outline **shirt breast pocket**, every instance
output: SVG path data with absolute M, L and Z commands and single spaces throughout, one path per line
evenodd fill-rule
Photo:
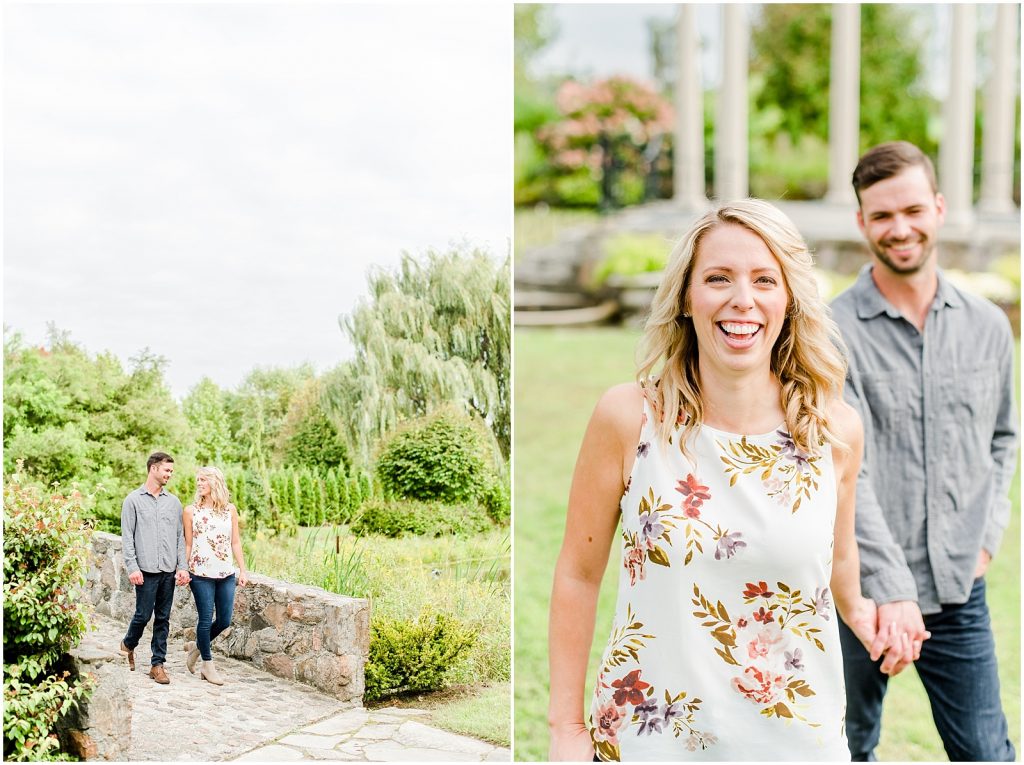
M 909 380 L 906 375 L 896 372 L 874 373 L 861 375 L 860 379 L 866 406 L 870 411 L 872 422 L 876 429 L 884 431 L 900 427 L 906 424 L 910 416 L 910 411 L 908 394 Z
M 998 366 L 993 360 L 965 366 L 954 370 L 947 378 L 943 398 L 947 405 L 949 413 L 956 419 L 966 418 L 972 421 L 988 421 L 994 418 L 1000 399 Z

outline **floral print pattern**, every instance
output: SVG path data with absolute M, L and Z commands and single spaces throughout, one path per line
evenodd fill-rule
M 842 663 L 830 589 L 836 485 L 829 447 L 808 455 L 797 449 L 783 428 L 765 435 L 736 436 L 709 428 L 696 428 L 686 453 L 662 441 L 647 401 L 633 469 L 620 503 L 623 545 L 615 623 L 599 670 L 589 717 L 595 753 L 603 760 L 762 760 L 767 741 L 773 758 L 839 760 L 849 756 L 843 726 L 844 702 Z
M 814 617 L 829 621 L 830 615 L 828 587 L 818 588 L 810 601 L 780 580 L 772 590 L 766 581 L 746 582 L 741 596 L 744 605 L 756 607 L 749 619 L 744 615 L 732 619 L 721 600 L 713 603 L 702 594 L 697 583 L 693 587 L 694 617 L 704 620 L 700 626 L 710 629 L 715 642 L 714 651 L 725 663 L 743 670 L 731 680 L 733 689 L 761 708 L 760 713 L 767 717 L 797 719 L 815 728 L 821 724 L 809 720 L 799 711 L 808 706 L 802 701 L 816 695 L 810 684 L 801 675 L 806 669 L 802 647 L 791 644 L 790 634 L 808 641 L 821 652 L 826 650 L 819 636 L 822 629 L 811 624 Z
M 233 574 L 231 542 L 231 511 L 226 508 L 219 510 L 208 507 L 200 506 L 193 508 L 192 519 L 192 547 L 188 563 L 190 572 L 195 575 L 213 578 L 222 578 Z
M 741 475 L 747 475 L 759 471 L 758 476 L 769 497 L 773 498 L 781 506 L 791 508 L 791 512 L 796 513 L 804 499 L 808 499 L 819 487 L 818 478 L 823 474 L 819 465 L 820 455 L 810 455 L 797 448 L 789 433 L 780 429 L 775 433 L 776 441 L 768 446 L 760 446 L 744 436 L 737 440 L 717 441 L 719 449 L 724 453 L 720 458 L 725 465 L 725 473 L 730 476 L 730 487 L 734 485 Z
M 652 684 L 642 679 L 643 669 L 639 667 L 624 672 L 624 664 L 639 664 L 639 651 L 655 636 L 642 633 L 644 626 L 627 606 L 627 624 L 614 630 L 598 679 L 590 722 L 590 728 L 595 751 L 601 760 L 616 761 L 621 760 L 620 739 L 634 728 L 638 737 L 671 732 L 675 738 L 685 737 L 682 743 L 688 751 L 706 750 L 718 742 L 715 734 L 696 728 L 697 716 L 704 701 L 699 698 L 689 698 L 685 690 L 674 694 L 665 689 L 660 695 Z

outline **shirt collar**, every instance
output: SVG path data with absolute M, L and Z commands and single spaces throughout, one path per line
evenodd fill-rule
M 142 494 L 146 494 L 152 496 L 149 492 L 145 484 L 139 487 L 138 493 Z M 157 496 L 166 495 L 168 494 L 166 488 L 162 487 Z
M 858 318 L 865 319 L 873 318 L 884 312 L 891 318 L 899 318 L 903 315 L 881 294 L 871 275 L 873 264 L 869 263 L 862 268 L 853 287 L 857 298 Z M 941 269 L 936 269 L 938 283 L 935 297 L 932 304 L 931 310 L 937 310 L 946 306 L 953 308 L 958 308 L 962 306 L 962 300 L 956 289 L 948 280 Z

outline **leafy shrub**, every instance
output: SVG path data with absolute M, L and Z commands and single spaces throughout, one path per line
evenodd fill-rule
M 378 617 L 372 621 L 369 654 L 365 670 L 365 700 L 373 700 L 400 693 L 430 691 L 443 687 L 446 676 L 473 645 L 477 638 L 477 632 L 454 617 L 424 612 L 414 621 Z
M 376 473 L 387 495 L 406 499 L 459 503 L 476 498 L 485 491 L 492 468 L 493 454 L 484 431 L 477 421 L 451 407 L 444 407 L 431 415 L 415 420 L 394 435 L 384 446 L 376 466 Z
M 656 235 L 645 235 L 621 233 L 611 237 L 603 243 L 604 256 L 596 267 L 594 274 L 595 286 L 603 285 L 611 275 L 630 276 L 663 270 L 666 266 L 672 245 L 663 237 Z
M 496 477 L 488 486 L 480 499 L 490 519 L 500 525 L 508 525 L 511 514 L 511 500 L 507 482 Z
M 84 683 L 67 681 L 67 673 L 55 671 L 59 658 L 79 642 L 87 627 L 80 589 L 84 582 L 88 549 L 88 529 L 81 519 L 82 497 L 76 489 L 68 497 L 56 491 L 46 492 L 25 483 L 18 464 L 19 471 L 7 479 L 4 489 L 4 759 L 61 759 L 56 738 L 51 731 L 58 718 L 88 691 Z
M 474 503 L 451 505 L 434 502 L 421 502 L 406 500 L 371 499 L 362 505 L 358 515 L 351 525 L 349 530 L 356 535 L 379 534 L 390 537 L 399 537 L 407 534 L 434 537 L 452 534 L 470 534 L 485 530 L 491 526 L 487 511 L 481 506 Z

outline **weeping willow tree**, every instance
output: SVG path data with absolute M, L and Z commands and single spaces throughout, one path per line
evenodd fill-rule
M 508 458 L 510 443 L 510 283 L 508 258 L 501 264 L 484 251 L 455 249 L 444 252 L 430 251 L 420 260 L 405 253 L 397 270 L 373 270 L 368 276 L 369 296 L 350 314 L 341 317 L 340 324 L 355 348 L 355 358 L 337 368 L 326 380 L 325 398 L 340 429 L 345 430 L 352 449 L 365 463 L 379 439 L 404 420 L 426 414 L 442 404 L 453 403 L 480 415 L 490 428 L 503 456 Z

